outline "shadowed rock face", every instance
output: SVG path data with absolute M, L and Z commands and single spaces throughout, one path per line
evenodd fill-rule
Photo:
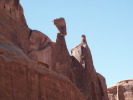
M 133 79 L 128 79 L 130 80 L 124 80 L 117 83 L 113 86 L 109 88 L 108 87 L 108 92 L 109 100 L 133 100 Z
M 72 49 L 72 55 L 69 54 L 66 43 L 65 38 L 67 34 L 66 29 L 66 23 L 64 18 L 58 18 L 53 21 L 59 32 L 57 36 L 56 42 L 52 42 L 46 35 L 39 31 L 28 28 L 23 14 L 23 10 L 20 4 L 19 5 L 19 0 L 0 0 L 0 59 L 0 74 L 1 72 L 0 78 L 1 82 L 0 83 L 0 100 L 108 100 L 107 93 L 105 78 L 101 75 L 97 73 L 93 65 L 92 56 L 86 40 L 85 34 L 81 36 L 82 40 L 79 45 Z
M 105 81 L 104 77 L 96 72 L 94 67 L 93 65 L 92 56 L 90 50 L 86 41 L 86 39 L 85 35 L 82 35 L 81 38 L 81 43 L 71 50 L 72 55 L 73 69 L 75 75 L 76 83 L 77 86 L 80 90 L 86 97 L 86 100 L 108 100 L 107 94 L 107 90 Z

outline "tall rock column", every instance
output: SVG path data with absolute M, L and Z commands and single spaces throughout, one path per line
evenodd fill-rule
M 86 100 L 105 100 L 109 99 L 107 97 L 107 93 L 103 92 L 107 90 L 108 89 L 103 90 L 102 85 L 100 85 L 102 81 L 105 85 L 106 88 L 106 83 L 103 82 L 106 82 L 101 80 L 105 80 L 104 79 L 105 78 L 101 77 L 102 79 L 99 79 L 98 75 L 93 65 L 92 55 L 91 54 L 90 50 L 86 41 L 86 39 L 85 35 L 83 35 L 81 36 L 82 40 L 81 43 L 77 46 L 71 50 L 73 63 L 73 69 L 76 80 L 76 84 L 77 86 L 80 90 L 86 97 Z M 77 63 L 79 62 L 80 64 Z
M 31 30 L 29 38 L 29 49 L 28 56 L 32 59 L 39 62 L 39 63 L 43 64 L 47 64 L 49 65 L 49 69 L 58 73 L 67 76 L 73 83 L 74 81 L 74 79 L 72 71 L 72 65 L 71 58 L 66 45 L 65 37 L 67 34 L 66 30 L 66 26 L 65 19 L 63 18 L 58 18 L 53 21 L 55 26 L 56 26 L 59 31 L 59 34 L 58 32 L 56 42 L 52 42 L 46 35 L 36 30 Z
M 52 58 L 51 62 L 52 60 L 52 67 L 51 65 L 52 70 L 53 70 L 58 73 L 62 74 L 66 76 L 73 82 L 74 82 L 74 80 L 71 66 L 72 66 L 70 54 L 69 53 L 66 45 L 65 36 L 67 35 L 66 30 L 66 24 L 64 18 L 58 18 L 53 21 L 55 26 L 56 26 L 59 31 L 58 35 L 57 33 L 57 38 L 55 44 L 53 41 L 52 45 L 51 49 L 52 48 L 51 54 L 52 55 L 51 59 Z

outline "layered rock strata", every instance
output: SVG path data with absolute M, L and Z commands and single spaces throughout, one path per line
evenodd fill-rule
M 20 24 L 22 24 L 26 25 L 26 21 L 24 15 L 23 14 L 23 10 L 20 4 L 19 5 L 19 0 L 0 0 L 0 7 L 2 8 L 7 12 L 8 12 L 9 15 L 16 21 Z
M 52 42 L 46 35 L 39 31 L 35 30 L 31 30 L 27 25 L 23 14 L 23 10 L 20 4 L 19 5 L 19 0 L 1 0 L 0 3 L 0 62 L 0 74 L 1 72 L 0 78 L 1 82 L 0 83 L 0 100 L 108 100 L 107 93 L 105 78 L 101 75 L 97 73 L 93 65 L 92 56 L 89 48 L 86 41 L 85 35 L 82 35 L 82 40 L 80 44 L 71 50 L 72 55 L 69 54 L 66 44 L 65 37 L 67 35 L 65 19 L 63 18 L 58 18 L 53 21 L 59 32 L 57 36 L 56 42 Z
M 30 59 L 24 54 L 22 50 L 13 44 L 13 43 L 2 36 L 0 35 L 0 80 L 1 80 L 0 85 L 0 100 L 85 100 L 83 94 L 79 92 L 77 88 L 70 81 L 67 77 L 60 75 L 52 71 L 48 70 L 47 66 L 41 65 L 36 61 L 34 61 Z
M 133 79 L 128 79 L 130 80 L 124 80 L 117 83 L 113 86 L 108 88 L 108 94 L 109 100 L 133 100 Z

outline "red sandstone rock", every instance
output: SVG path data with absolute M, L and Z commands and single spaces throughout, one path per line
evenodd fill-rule
M 99 74 L 97 74 L 93 65 L 92 56 L 84 35 L 82 37 L 82 42 L 76 47 L 72 51 L 72 57 L 69 53 L 66 45 L 65 36 L 67 34 L 66 29 L 66 24 L 64 18 L 59 18 L 54 20 L 54 23 L 60 32 L 57 36 L 56 42 L 52 42 L 46 35 L 36 30 L 32 30 L 27 27 L 22 8 L 20 4 L 19 5 L 19 0 L 1 0 L 0 3 L 0 62 L 0 74 L 1 72 L 0 78 L 1 82 L 0 83 L 0 100 L 59 100 L 108 100 L 107 95 L 106 89 L 106 85 L 104 77 Z
M 52 57 L 51 57 L 52 59 L 51 64 L 52 62 L 51 68 L 52 66 L 52 70 L 58 73 L 62 74 L 66 76 L 73 82 L 74 82 L 74 78 L 72 70 L 72 65 L 71 58 L 67 49 L 66 43 L 65 41 L 65 37 L 59 33 L 58 32 L 56 42 L 52 44 Z
M 25 24 L 26 26 L 26 21 L 24 15 L 23 14 L 23 10 L 20 4 L 19 5 L 19 0 L 1 0 L 0 3 L 0 7 L 4 9 L 6 10 L 4 11 L 7 11 L 11 16 L 11 17 L 20 23 Z
M 97 73 L 99 81 L 101 93 L 102 93 L 102 100 L 108 100 L 108 96 L 107 89 L 106 80 L 105 79 L 101 74 Z
M 0 7 L 0 34 L 2 35 L 6 38 L 11 41 L 17 46 L 23 50 L 25 54 L 26 52 L 26 55 L 29 50 L 29 41 L 28 39 L 30 35 L 30 31 L 31 31 L 26 25 L 22 25 L 20 21 L 20 23 L 15 20 L 14 19 L 12 15 L 8 14 L 8 12 L 4 10 L 2 10 L 4 9 Z
M 1 80 L 0 85 L 0 100 L 84 100 L 84 97 L 73 84 L 69 81 L 67 77 L 63 76 L 60 75 L 45 68 L 45 65 L 43 70 L 41 69 L 37 62 L 31 60 L 23 53 L 24 52 L 12 43 L 4 38 L 4 37 L 0 35 L 0 80 Z
M 54 25 L 56 26 L 61 34 L 65 36 L 66 34 L 67 36 L 66 27 L 66 23 L 64 18 L 57 18 L 53 20 Z
M 28 55 L 31 59 L 41 62 L 49 64 L 49 66 L 51 66 L 50 61 L 51 63 L 51 40 L 44 34 L 36 30 L 31 30 L 28 42 L 29 42 L 29 46 Z
M 109 100 L 133 100 L 133 79 L 128 79 L 130 80 L 124 80 L 117 83 L 113 86 L 109 88 L 108 87 L 108 92 Z
M 80 91 L 85 95 L 86 99 L 87 100 L 108 100 L 107 92 L 106 92 L 107 90 L 105 81 L 104 77 L 102 77 L 99 73 L 97 76 L 97 72 L 96 72 L 94 67 L 93 65 L 92 56 L 89 48 L 87 44 L 85 35 L 82 35 L 82 40 L 80 44 L 71 50 L 72 55 L 73 69 L 75 76 L 76 84 Z
M 74 79 L 71 66 L 71 59 L 68 51 L 67 48 L 65 40 L 65 37 L 59 33 L 58 33 L 56 42 L 55 43 L 50 40 L 47 36 L 40 32 L 35 30 L 32 30 L 29 39 L 29 47 L 28 56 L 32 59 L 36 61 L 43 62 L 41 63 L 46 63 L 50 66 L 49 68 L 54 71 L 58 73 L 66 76 L 73 82 L 74 82 Z

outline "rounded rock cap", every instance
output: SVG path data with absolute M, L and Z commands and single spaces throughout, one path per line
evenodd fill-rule
M 81 35 L 82 42 L 85 42 L 86 44 L 86 36 L 85 35 Z

